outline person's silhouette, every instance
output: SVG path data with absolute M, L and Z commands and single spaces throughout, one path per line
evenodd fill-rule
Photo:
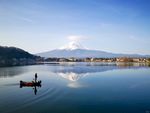
M 37 81 L 37 77 L 38 77 L 36 72 L 35 75 L 35 84 Z

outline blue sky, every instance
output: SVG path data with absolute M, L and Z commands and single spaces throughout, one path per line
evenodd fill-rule
M 50 50 L 55 49 L 67 44 L 71 41 L 68 37 L 72 36 L 77 38 L 80 43 L 88 48 L 100 50 L 117 53 L 131 53 L 146 54 L 150 54 L 150 0 L 0 0 L 0 45 L 5 46 L 15 46 L 26 50 L 32 53 L 36 53 Z M 78 37 L 84 37 L 79 39 Z

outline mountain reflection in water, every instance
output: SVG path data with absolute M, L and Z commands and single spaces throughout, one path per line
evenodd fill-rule
M 134 69 L 147 68 L 145 67 L 149 68 L 148 65 L 141 63 L 87 63 L 79 65 L 75 63 L 71 63 L 70 65 L 68 64 L 63 63 L 61 64 L 56 68 L 52 68 L 50 71 L 57 74 L 58 75 L 62 77 L 71 81 L 77 81 L 82 78 L 85 77 L 91 73 L 103 72 L 112 70 L 123 69 Z
M 65 74 L 72 73 L 79 74 L 84 73 L 82 74 L 89 73 L 102 72 L 111 70 L 120 69 L 136 69 L 144 67 L 144 68 L 148 67 L 146 68 L 150 67 L 149 64 L 143 63 L 118 63 L 112 62 L 114 63 L 98 62 L 65 62 L 67 63 L 63 62 L 61 63 L 53 65 L 55 64 L 47 64 L 47 66 L 54 66 L 54 67 L 56 66 L 57 68 L 50 68 L 50 72 L 51 71 L 54 73 L 67 73 Z M 9 77 L 11 77 L 19 75 L 27 72 L 30 71 L 30 67 L 33 67 L 31 66 L 16 66 L 12 67 L 6 67 L 0 68 L 0 78 Z M 40 65 L 38 66 L 42 66 L 44 65 Z M 82 76 L 84 76 L 83 74 Z
M 67 85 L 68 87 L 73 88 L 77 88 L 86 87 L 89 85 L 82 84 L 78 81 L 81 79 L 89 75 L 91 75 L 91 73 L 96 73 L 108 71 L 120 69 L 120 70 L 123 69 L 134 69 L 147 68 L 145 67 L 149 68 L 148 65 L 141 63 L 79 63 L 81 64 L 77 63 L 62 63 L 56 68 L 51 68 L 51 70 L 49 70 L 55 74 L 59 75 L 61 77 L 70 81 Z

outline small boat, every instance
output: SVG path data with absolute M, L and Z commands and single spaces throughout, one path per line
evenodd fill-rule
M 32 87 L 36 86 L 41 87 L 41 81 L 37 81 L 37 82 L 34 81 L 30 82 L 20 81 L 20 87 Z
M 21 79 L 20 84 L 20 88 L 25 87 L 37 87 L 35 86 L 40 87 L 41 87 L 41 80 L 39 81 L 37 81 L 37 73 L 35 73 L 35 77 L 34 81 L 28 82 L 22 81 Z

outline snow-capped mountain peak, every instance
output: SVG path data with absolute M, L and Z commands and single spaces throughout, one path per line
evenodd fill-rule
M 72 58 L 70 57 L 79 58 L 85 58 L 89 57 L 94 58 L 107 58 L 122 57 L 147 57 L 145 56 L 144 56 L 136 54 L 119 54 L 107 52 L 98 50 L 94 50 L 88 49 L 81 45 L 79 42 L 75 41 L 74 42 L 70 42 L 69 44 L 58 49 L 53 50 L 37 54 L 38 55 L 42 57 L 46 57 L 46 58 L 50 57 L 54 58 L 52 57 L 61 58 Z
M 70 42 L 69 44 L 64 46 L 58 49 L 65 50 L 69 50 L 82 49 L 88 49 L 83 46 L 78 42 L 72 41 L 74 42 Z

